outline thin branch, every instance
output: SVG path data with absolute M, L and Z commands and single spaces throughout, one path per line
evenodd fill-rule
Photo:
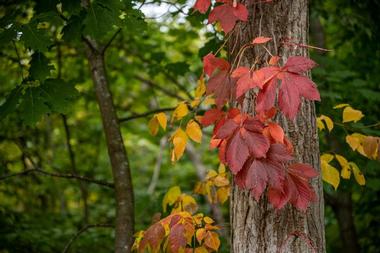
M 48 176 L 76 180 L 81 180 L 90 183 L 92 183 L 114 189 L 114 184 L 109 182 L 104 181 L 91 178 L 83 176 L 81 176 L 70 174 L 64 174 L 52 172 L 48 172 L 44 170 L 38 168 L 34 168 L 32 169 L 28 169 L 21 172 L 5 175 L 0 177 L 0 181 L 13 177 L 19 176 L 23 176 L 35 173 L 37 173 Z
M 121 29 L 120 27 L 114 34 L 108 42 L 104 45 L 100 51 L 103 55 L 104 53 L 112 43 L 118 34 L 120 33 Z
M 160 171 L 162 163 L 163 158 L 163 154 L 165 150 L 165 146 L 167 142 L 167 138 L 165 135 L 160 141 L 160 149 L 158 154 L 151 181 L 147 191 L 149 195 L 153 194 L 159 179 Z
M 22 80 L 24 80 L 23 71 L 23 67 L 21 63 L 21 59 L 17 48 L 16 44 L 14 40 L 12 40 L 13 45 L 17 56 L 17 61 L 20 68 L 20 74 L 22 78 Z
M 69 250 L 71 246 L 78 237 L 83 233 L 92 228 L 113 228 L 113 225 L 111 224 L 87 224 L 78 231 L 69 241 L 65 246 L 62 252 L 62 253 L 66 253 L 70 251 Z
M 149 86 L 158 90 L 159 90 L 167 95 L 178 99 L 182 101 L 183 101 L 186 99 L 181 96 L 167 89 L 160 86 L 154 82 L 150 80 L 145 78 L 138 75 L 134 75 L 134 78 L 143 82 Z
M 156 113 L 170 111 L 172 111 L 176 108 L 174 107 L 166 107 L 168 108 L 163 108 L 157 109 L 140 114 L 136 114 L 131 116 L 120 118 L 119 117 L 119 122 L 124 122 L 140 118 L 143 118 L 151 115 Z

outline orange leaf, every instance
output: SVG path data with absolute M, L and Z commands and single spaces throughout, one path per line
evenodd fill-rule
M 215 250 L 216 252 L 219 248 L 220 244 L 219 236 L 216 232 L 208 231 L 205 240 L 204 245 L 211 249 Z
M 269 37 L 265 37 L 261 36 L 260 37 L 256 37 L 252 42 L 251 44 L 263 44 L 273 39 Z

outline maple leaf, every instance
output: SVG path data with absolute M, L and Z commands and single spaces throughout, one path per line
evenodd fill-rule
M 236 69 L 235 69 L 231 76 L 231 77 L 236 78 L 238 78 L 237 82 L 236 93 L 236 97 L 238 98 L 244 94 L 250 89 L 257 87 L 262 88 L 262 83 L 261 83 L 259 78 L 256 76 L 255 72 L 251 71 L 248 67 L 240 67 Z
M 301 103 L 301 97 L 311 100 L 320 100 L 320 96 L 315 84 L 307 77 L 302 75 L 305 72 L 317 65 L 311 60 L 305 57 L 297 56 L 293 57 L 289 57 L 286 63 L 283 67 L 279 67 L 273 66 L 265 67 L 257 71 L 257 75 L 261 80 L 263 88 L 259 93 L 257 99 L 257 104 L 256 108 L 257 112 L 269 109 L 274 106 L 277 85 L 280 80 L 281 82 L 279 96 L 279 106 L 281 110 L 288 118 L 293 119 L 296 115 Z
M 203 14 L 206 13 L 209 8 L 211 4 L 211 1 L 209 0 L 197 0 L 193 8 Z
M 226 0 L 228 1 L 221 1 L 225 3 L 224 4 L 217 6 L 211 11 L 208 19 L 209 23 L 213 23 L 217 21 L 221 24 L 222 28 L 225 33 L 226 34 L 231 31 L 234 27 L 236 22 L 240 20 L 243 21 L 247 21 L 248 17 L 248 10 L 243 4 L 237 3 L 235 7 L 233 3 L 231 0 Z

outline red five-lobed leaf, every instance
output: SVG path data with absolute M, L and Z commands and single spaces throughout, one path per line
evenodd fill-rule
M 262 88 L 262 84 L 254 71 L 252 71 L 247 67 L 238 67 L 238 68 L 234 70 L 231 76 L 232 77 L 234 78 L 238 78 L 236 90 L 236 97 L 238 98 L 243 95 L 250 89 L 257 87 Z
M 235 7 L 232 0 L 226 0 L 224 1 L 217 1 L 219 2 L 223 2 L 224 4 L 217 6 L 211 11 L 208 19 L 209 23 L 213 23 L 217 20 L 221 25 L 223 30 L 226 34 L 231 31 L 234 27 L 236 22 L 239 20 L 243 21 L 247 21 L 248 17 L 248 10 L 243 4 L 237 3 Z
M 257 104 L 256 108 L 257 112 L 264 111 L 269 109 L 274 106 L 277 85 L 281 80 L 279 95 L 279 106 L 282 112 L 290 119 L 294 119 L 301 103 L 301 98 L 303 97 L 310 100 L 320 100 L 320 96 L 315 84 L 307 77 L 302 75 L 304 73 L 312 68 L 316 65 L 312 60 L 301 56 L 296 56 L 292 57 L 289 57 L 286 64 L 282 67 L 271 66 L 260 69 L 257 74 L 261 79 L 260 81 L 264 87 L 259 93 L 257 99 Z

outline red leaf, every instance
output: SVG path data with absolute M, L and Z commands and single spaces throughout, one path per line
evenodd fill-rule
M 286 147 L 286 146 L 282 144 L 277 143 L 271 145 L 269 150 L 267 154 L 267 158 L 270 160 L 277 162 L 287 162 L 293 159 L 293 156 L 289 152 Z
M 288 172 L 293 175 L 307 179 L 315 177 L 319 175 L 319 173 L 315 170 L 310 165 L 301 163 L 293 163 L 295 164 L 291 164 L 288 168 Z
M 144 234 L 142 241 L 140 242 L 139 249 L 143 253 L 148 246 L 154 251 L 157 251 L 165 236 L 165 230 L 163 226 L 162 226 L 160 222 L 156 223 L 150 227 L 148 229 Z
M 284 70 L 295 73 L 300 74 L 305 72 L 313 68 L 317 65 L 315 62 L 308 58 L 300 56 L 294 56 L 288 58 L 286 63 L 284 67 Z
M 290 57 L 284 67 L 281 68 L 272 66 L 270 67 L 265 67 L 257 71 L 257 74 L 260 78 L 260 82 L 264 84 L 264 89 L 260 90 L 258 95 L 256 108 L 257 112 L 264 111 L 274 106 L 276 88 L 279 79 L 281 81 L 279 96 L 279 106 L 284 115 L 293 120 L 299 109 L 301 102 L 301 97 L 311 100 L 320 100 L 319 93 L 314 83 L 305 76 L 300 75 L 304 72 L 308 71 L 316 65 L 313 61 L 307 58 L 299 56 L 295 57 Z
M 214 108 L 207 111 L 205 113 L 201 119 L 201 124 L 206 127 L 212 124 L 214 124 L 222 118 L 224 114 L 224 112 L 218 109 Z
M 283 208 L 286 205 L 290 198 L 290 195 L 287 187 L 283 187 L 285 188 L 282 190 L 277 189 L 273 188 L 269 188 L 268 193 L 268 199 L 271 204 L 272 204 L 274 208 L 279 209 Z
M 240 67 L 236 69 L 235 69 L 231 76 L 234 78 L 238 78 L 236 90 L 236 97 L 238 98 L 243 95 L 249 90 L 253 88 L 258 87 L 261 89 L 263 84 L 259 82 L 259 78 L 256 76 L 255 72 L 250 71 L 250 69 L 246 67 Z
M 218 130 L 216 134 L 216 137 L 219 139 L 226 139 L 233 135 L 235 131 L 239 126 L 233 119 L 228 119 Z
M 261 36 L 260 37 L 256 37 L 251 43 L 252 44 L 262 44 L 267 42 L 273 39 L 269 37 L 265 37 Z
M 172 227 L 170 231 L 170 233 L 168 237 L 168 249 L 169 247 L 171 253 L 175 253 L 180 252 L 180 251 L 185 249 L 187 242 L 185 235 L 185 229 L 183 224 L 182 223 L 178 223 Z
M 218 69 L 222 71 L 229 70 L 230 66 L 229 62 L 223 59 L 215 57 L 212 53 L 210 53 L 203 57 L 204 72 L 210 77 L 213 74 L 216 69 Z
M 206 94 L 209 95 L 213 93 L 215 97 L 215 101 L 218 108 L 222 108 L 224 104 L 230 100 L 236 99 L 235 98 L 235 79 L 231 78 L 229 74 L 229 71 L 221 71 L 216 74 L 215 74 L 209 79 L 207 87 Z
M 226 149 L 226 160 L 233 174 L 237 174 L 242 168 L 249 156 L 249 151 L 248 147 L 245 142 L 240 133 L 238 131 L 231 139 L 228 143 Z
M 209 0 L 197 0 L 193 8 L 199 11 L 199 12 L 203 14 L 206 13 L 209 8 L 211 4 L 211 1 Z
M 255 158 L 260 158 L 265 157 L 267 152 L 269 149 L 269 144 L 270 144 L 268 140 L 264 135 L 257 133 L 245 130 L 243 127 L 240 131 L 240 133 L 248 147 L 251 155 Z
M 214 23 L 215 21 L 219 21 L 221 25 L 223 30 L 226 34 L 231 31 L 234 27 L 236 22 L 239 20 L 243 21 L 247 21 L 248 17 L 248 11 L 245 6 L 239 3 L 238 3 L 235 8 L 232 4 L 232 1 L 222 1 L 226 3 L 216 7 L 210 12 L 209 19 L 208 18 L 209 23 Z

